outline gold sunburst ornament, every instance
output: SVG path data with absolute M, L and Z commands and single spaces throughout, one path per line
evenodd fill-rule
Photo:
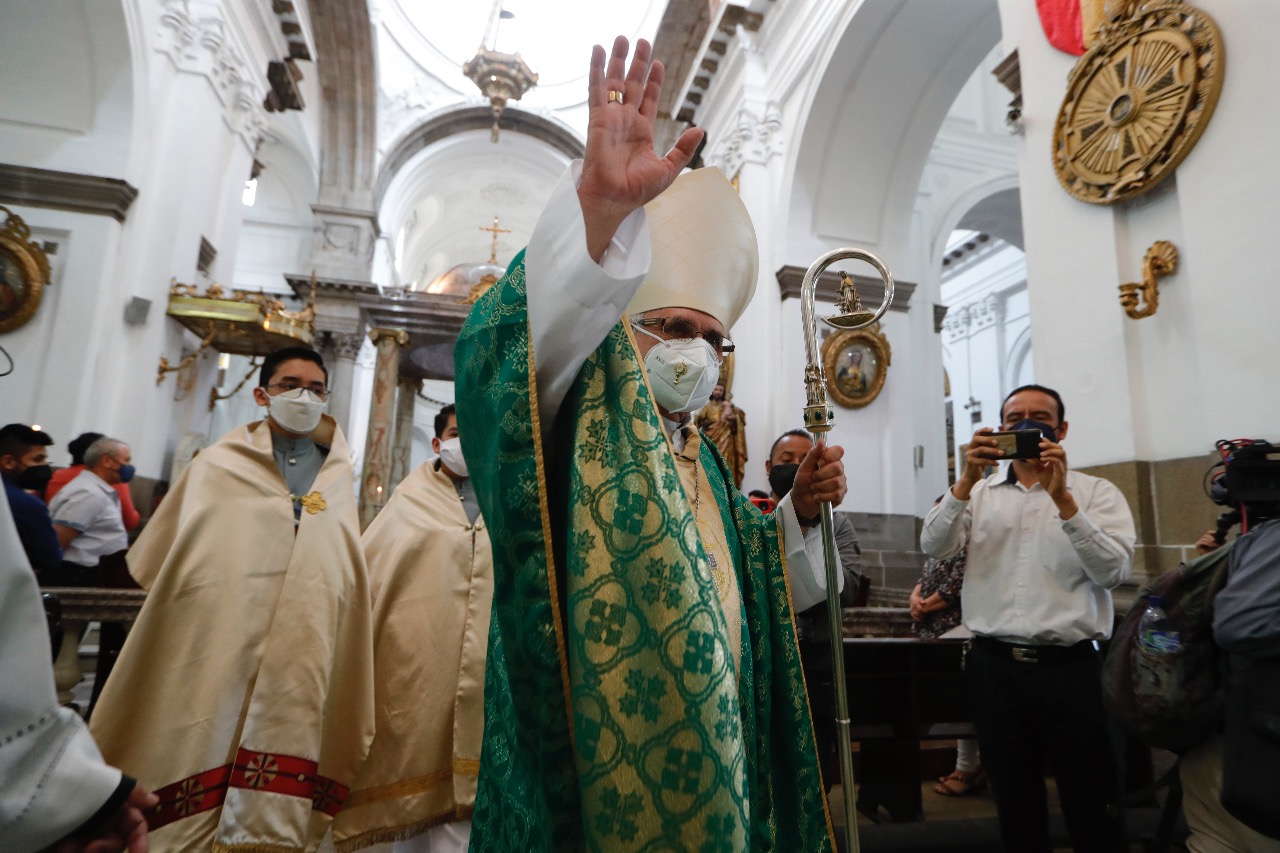
M 1054 168 L 1064 189 L 1078 200 L 1096 204 L 1112 204 L 1144 193 L 1169 176 L 1194 146 L 1209 121 L 1221 91 L 1225 60 L 1222 39 L 1210 16 L 1179 0 L 1114 0 L 1107 4 L 1108 20 L 1099 31 L 1093 46 L 1079 59 L 1068 80 L 1067 92 L 1054 129 Z

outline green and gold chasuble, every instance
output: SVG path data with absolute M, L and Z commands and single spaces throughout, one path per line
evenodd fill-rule
M 829 851 L 834 849 L 805 694 L 777 519 L 759 514 L 731 485 L 731 475 L 710 441 L 701 442 L 697 459 L 712 493 L 698 497 L 699 513 L 719 512 L 739 589 L 740 657 L 730 646 L 730 631 L 698 532 L 692 501 L 686 496 L 628 328 L 620 322 L 584 363 L 549 435 L 555 446 L 542 447 L 521 253 L 501 281 L 476 302 L 455 351 L 458 424 L 493 547 L 495 589 L 486 673 L 484 739 L 471 842 L 472 851 Z

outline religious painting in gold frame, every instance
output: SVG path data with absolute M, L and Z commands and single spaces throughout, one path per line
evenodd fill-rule
M 828 336 L 822 347 L 823 369 L 829 393 L 835 402 L 847 408 L 863 408 L 876 399 L 884 385 L 891 359 L 890 347 L 877 323 L 865 329 L 837 332 Z
M 11 332 L 21 327 L 35 315 L 42 298 L 43 290 L 49 279 L 50 269 L 47 258 L 38 245 L 30 241 L 30 229 L 21 218 L 1 205 L 0 210 L 6 217 L 0 232 L 0 333 Z

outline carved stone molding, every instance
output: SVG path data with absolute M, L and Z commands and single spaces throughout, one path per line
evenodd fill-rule
M 1004 299 L 996 294 L 988 294 L 981 299 L 947 310 L 942 323 L 942 329 L 949 343 L 969 337 L 989 328 L 1003 324 L 1006 314 L 1006 304 Z
M 1021 135 L 1024 131 L 1022 117 L 1023 100 L 1020 73 L 1020 58 L 1016 49 L 995 66 L 991 73 L 996 79 L 1012 93 L 1013 99 L 1009 102 L 1006 117 L 1006 124 L 1012 133 Z
M 746 109 L 741 109 L 731 130 L 719 138 L 705 158 L 707 164 L 719 167 L 727 176 L 734 177 L 745 163 L 765 164 L 775 155 L 783 152 L 782 113 L 771 103 L 762 117 Z
M 944 327 L 945 319 L 947 317 L 949 310 L 948 306 L 933 304 L 934 320 L 934 329 L 935 333 L 941 333 Z
M 779 269 L 776 274 L 782 299 L 799 298 L 801 294 L 801 287 L 807 268 L 788 265 Z M 884 297 L 884 285 L 879 277 L 852 275 L 860 298 L 867 305 L 880 305 Z M 840 277 L 837 272 L 827 271 L 819 277 L 814 298 L 819 302 L 835 303 L 839 293 Z M 908 312 L 911 298 L 917 285 L 912 282 L 895 279 L 894 298 L 888 310 L 899 312 Z
M 362 281 L 367 280 L 371 271 L 376 239 L 380 233 L 373 212 L 349 210 L 321 205 L 312 205 L 316 223 L 314 228 L 310 263 L 322 277 Z
M 197 270 L 204 275 L 209 276 L 211 272 L 214 261 L 217 255 L 217 250 L 209 240 L 202 235 L 200 241 L 196 266 Z
M 951 343 L 964 338 L 968 336 L 971 321 L 970 306 L 953 307 L 949 309 L 943 321 L 943 330 L 946 342 Z
M 402 134 L 429 115 L 442 108 L 454 95 L 440 80 L 428 75 L 410 77 L 404 76 L 381 81 L 378 86 L 377 135 L 380 148 L 386 148 L 392 140 L 399 139 Z M 492 121 L 492 114 L 487 111 L 488 117 Z
M 354 361 L 360 352 L 366 336 L 363 332 L 352 333 L 332 332 L 325 332 L 335 358 Z
M 295 6 L 294 0 L 272 0 L 272 9 L 280 23 L 280 30 L 288 45 L 290 58 L 297 60 L 311 60 L 312 58 L 303 30 L 301 18 Z
M 988 294 L 979 302 L 975 303 L 972 315 L 973 320 L 971 327 L 974 333 L 1003 323 L 1005 314 L 1005 302 L 995 294 Z
M 216 7 L 204 7 L 199 11 L 193 9 L 190 0 L 163 0 L 156 50 L 167 56 L 179 72 L 203 76 L 210 84 L 223 108 L 223 118 L 230 130 L 238 135 L 252 153 L 255 149 L 266 127 L 266 112 L 262 106 L 266 89 L 255 77 L 247 61 L 228 39 L 225 24 Z
M 691 57 L 692 61 L 698 63 L 699 73 L 686 93 L 677 113 L 675 121 L 687 124 L 694 123 L 696 110 L 710 86 L 713 79 L 721 64 L 719 58 L 726 53 L 729 42 L 736 37 L 739 27 L 749 32 L 758 32 L 763 22 L 764 12 L 753 11 L 737 2 L 726 2 L 721 5 L 719 17 L 713 21 L 715 31 L 707 45 L 707 53 Z
M 0 164 L 0 203 L 46 208 L 86 214 L 110 216 L 119 222 L 124 222 L 129 208 L 138 194 L 138 190 L 123 180 L 66 172 L 6 164 Z

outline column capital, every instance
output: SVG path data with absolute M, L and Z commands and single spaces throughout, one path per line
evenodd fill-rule
M 365 339 L 365 334 L 361 332 L 348 333 L 333 331 L 326 332 L 330 345 L 336 358 L 354 361 L 358 355 Z
M 369 335 L 369 339 L 376 345 L 383 340 L 393 340 L 398 346 L 403 347 L 408 345 L 409 341 L 409 335 L 405 330 L 399 329 L 375 328 L 370 330 Z

